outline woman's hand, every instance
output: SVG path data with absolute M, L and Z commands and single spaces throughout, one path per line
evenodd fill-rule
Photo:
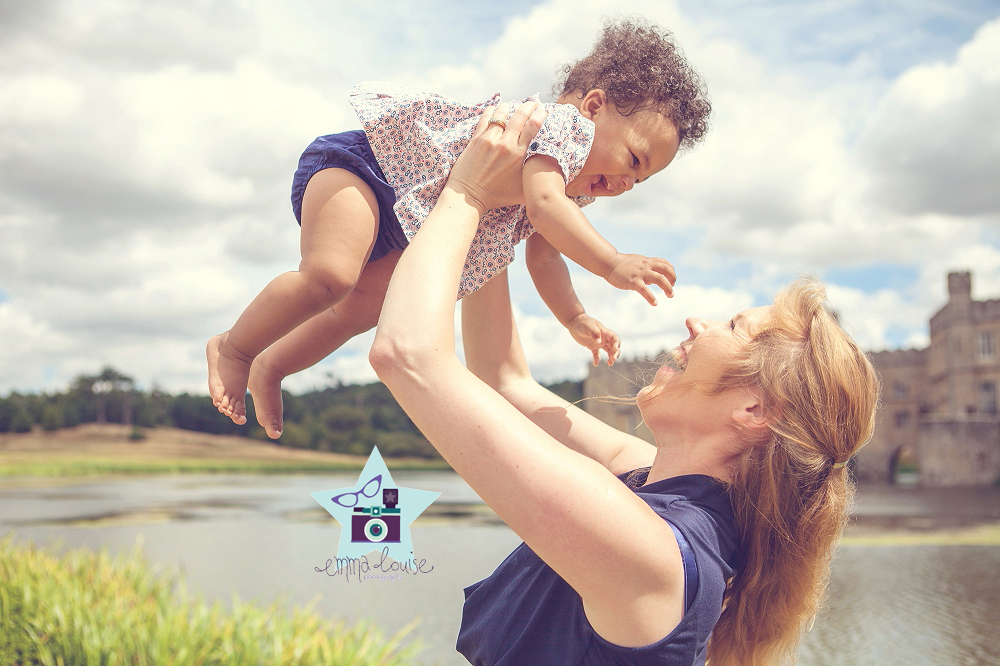
M 544 109 L 535 102 L 525 102 L 506 121 L 506 126 L 489 123 L 492 118 L 502 121 L 510 115 L 510 103 L 503 103 L 495 107 L 487 107 L 467 146 L 456 162 L 445 187 L 466 197 L 480 212 L 480 216 L 487 211 L 498 207 L 523 203 L 522 180 L 522 169 L 528 145 L 533 140 L 546 116 Z

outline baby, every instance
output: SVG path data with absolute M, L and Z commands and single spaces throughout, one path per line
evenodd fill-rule
M 319 137 L 305 150 L 292 183 L 293 209 L 301 225 L 301 262 L 298 270 L 280 275 L 266 286 L 228 332 L 212 337 L 207 346 L 210 394 L 219 411 L 244 424 L 248 382 L 258 420 L 272 439 L 281 434 L 281 379 L 321 360 L 352 337 L 375 326 L 390 275 L 398 257 L 425 219 L 486 107 L 498 104 L 499 95 L 482 104 L 467 106 L 438 95 L 416 92 L 386 84 L 370 83 L 355 87 L 351 100 L 365 130 Z M 699 80 L 663 30 L 638 22 L 609 23 L 591 54 L 565 69 L 557 103 L 544 105 L 548 115 L 529 148 L 523 169 L 523 204 L 488 211 L 482 220 L 466 260 L 458 296 L 462 298 L 505 269 L 514 258 L 514 245 L 526 238 L 526 262 L 533 281 L 544 302 L 577 342 L 591 350 L 595 365 L 603 348 L 611 365 L 618 353 L 619 337 L 585 312 L 573 289 L 562 254 L 620 289 L 636 290 L 654 306 L 653 284 L 671 296 L 675 273 L 667 260 L 621 253 L 595 230 L 579 209 L 599 196 L 617 196 L 666 167 L 680 148 L 692 146 L 703 137 L 710 108 Z M 490 121 L 503 126 L 504 117 Z

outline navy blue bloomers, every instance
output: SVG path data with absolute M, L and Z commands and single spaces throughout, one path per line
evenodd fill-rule
M 380 259 L 392 250 L 404 250 L 408 243 L 393 209 L 396 199 L 394 190 L 387 182 L 374 156 L 365 134 L 361 129 L 318 137 L 308 146 L 301 156 L 293 179 L 291 199 L 294 214 L 300 225 L 303 196 L 308 182 L 318 171 L 329 168 L 342 168 L 358 176 L 371 188 L 377 200 L 379 212 L 379 230 L 368 261 Z

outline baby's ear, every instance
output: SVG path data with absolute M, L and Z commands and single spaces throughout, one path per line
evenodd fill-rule
M 607 97 L 605 91 L 601 89 L 593 89 L 586 93 L 580 103 L 579 108 L 582 114 L 590 120 L 607 105 Z

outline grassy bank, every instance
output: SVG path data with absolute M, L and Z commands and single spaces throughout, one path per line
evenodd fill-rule
M 1000 546 L 1000 524 L 991 523 L 959 529 L 931 529 L 918 531 L 912 530 L 888 530 L 877 532 L 870 530 L 847 530 L 840 543 L 842 547 L 892 547 L 915 546 Z
M 368 457 L 290 448 L 240 437 L 207 434 L 166 427 L 142 430 L 142 439 L 135 439 L 131 428 L 115 424 L 88 424 L 53 432 L 34 431 L 30 433 L 0 435 L 0 477 L 32 477 L 196 473 L 318 473 L 361 470 Z M 444 461 L 413 458 L 386 458 L 389 469 L 449 469 Z
M 112 559 L 106 552 L 73 551 L 61 556 L 29 546 L 16 545 L 7 537 L 0 542 L 0 663 L 7 664 L 196 665 L 360 665 L 399 666 L 410 663 L 419 645 L 403 642 L 407 629 L 387 639 L 374 627 L 363 624 L 349 626 L 314 615 L 309 608 L 289 610 L 277 604 L 264 608 L 234 600 L 230 612 L 217 603 L 210 605 L 188 594 L 182 580 L 153 572 L 137 550 Z

